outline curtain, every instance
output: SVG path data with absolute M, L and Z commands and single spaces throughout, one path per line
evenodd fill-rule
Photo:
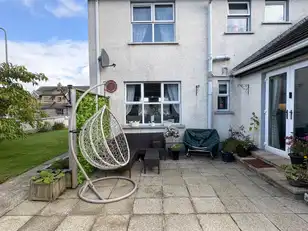
M 155 9 L 155 16 L 156 20 L 173 20 L 173 9 L 172 5 L 170 6 L 156 6 Z
M 169 42 L 174 41 L 174 29 L 173 24 L 156 24 L 155 27 L 155 41 L 160 42 Z
M 148 30 L 151 30 L 152 26 L 151 24 L 134 24 L 133 27 L 133 42 L 151 42 L 152 38 L 147 38 L 146 35 Z
M 127 88 L 126 95 L 127 99 L 126 97 L 127 102 L 132 102 L 134 101 L 135 91 L 135 85 L 128 85 L 126 86 Z M 131 112 L 133 105 L 126 105 L 126 115 L 127 115 Z
M 167 87 L 168 97 L 169 101 L 178 101 L 178 85 L 176 84 L 168 84 L 166 85 Z M 177 113 L 179 114 L 179 105 L 177 104 L 173 104 L 173 108 L 176 112 Z
M 278 116 L 279 118 L 278 112 L 280 100 L 280 94 L 281 82 L 281 78 L 279 77 L 277 78 L 273 78 L 272 83 L 272 98 L 271 103 L 272 107 L 271 118 L 271 134 L 272 146 L 276 148 L 280 148 L 279 133 L 279 124 Z

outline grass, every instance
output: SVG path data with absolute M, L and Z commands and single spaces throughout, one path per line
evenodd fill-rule
M 7 180 L 7 179 L 20 174 L 55 157 L 68 151 L 68 130 L 58 130 L 42 133 L 37 133 L 29 135 L 23 139 L 19 139 L 10 141 L 3 141 L 0 145 L 0 184 Z

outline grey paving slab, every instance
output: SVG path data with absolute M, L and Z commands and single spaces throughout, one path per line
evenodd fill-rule
M 31 216 L 4 216 L 0 218 L 0 230 L 7 231 L 16 231 L 21 227 L 28 221 L 31 219 Z
M 163 201 L 163 209 L 165 214 L 187 214 L 194 213 L 194 211 L 191 202 L 189 198 L 171 197 L 167 198 L 164 198 Z
M 146 185 L 142 186 L 138 186 L 137 192 L 136 194 L 136 198 L 161 198 L 163 195 L 163 191 L 162 186 L 156 185 L 151 186 L 149 185 Z
M 228 212 L 233 213 L 256 213 L 260 212 L 259 210 L 248 198 L 244 197 L 219 197 L 226 208 Z
M 258 176 L 250 176 L 249 179 L 254 183 L 260 186 L 261 185 L 267 185 L 268 183 L 260 177 Z
M 184 180 L 187 185 L 199 185 L 208 184 L 207 179 L 208 178 L 202 177 L 183 177 Z
M 258 214 L 252 213 L 246 214 L 240 213 L 242 214 L 231 214 L 232 217 L 237 224 L 240 229 L 244 231 L 280 231 L 262 214 Z
M 126 231 L 129 223 L 129 215 L 109 215 L 107 216 L 98 216 L 96 220 L 91 231 Z
M 162 205 L 162 199 L 156 198 L 150 198 L 142 199 L 144 198 L 139 198 L 134 200 L 133 213 L 136 214 L 160 214 L 163 212 Z
M 164 185 L 163 188 L 163 196 L 166 197 L 188 197 L 189 195 L 188 191 L 185 185 Z
M 300 201 L 285 197 L 273 197 L 277 200 L 283 205 L 292 211 L 292 212 L 297 213 L 307 213 L 308 215 L 308 205 L 306 204 L 302 201 Z
M 110 195 L 112 190 L 113 190 L 113 187 L 97 186 L 95 185 L 96 190 L 105 198 L 109 198 Z M 85 193 L 85 197 L 92 199 L 98 199 L 98 198 L 94 192 L 92 190 L 88 189 Z
M 161 169 L 163 170 L 167 170 L 178 169 L 179 167 L 180 166 L 176 163 L 167 163 L 161 162 Z
M 240 231 L 238 227 L 229 214 L 206 214 L 202 215 L 199 215 L 197 216 L 200 221 L 203 231 Z
M 216 193 L 219 197 L 224 197 L 228 196 L 237 197 L 244 197 L 244 195 L 236 186 L 231 183 L 221 183 L 223 184 L 215 185 L 217 184 L 212 184 L 212 186 Z
M 226 212 L 226 208 L 225 207 L 222 203 L 219 198 L 215 197 L 212 198 L 208 197 L 209 198 L 204 197 L 202 198 L 192 198 L 193 203 L 195 208 L 196 208 L 197 213 L 224 213 Z
M 225 174 L 219 170 L 221 169 L 213 168 L 203 168 L 198 170 L 200 171 L 202 176 L 222 176 Z
M 191 197 L 215 197 L 217 196 L 214 190 L 211 186 L 207 184 L 202 184 L 204 185 L 187 185 L 187 187 Z
M 78 199 L 59 199 L 55 201 L 51 203 L 50 203 L 41 211 L 41 215 L 44 216 L 61 215 L 59 216 L 67 215 L 79 201 Z
M 155 185 L 162 186 L 162 177 L 155 177 L 150 176 L 146 177 L 141 177 L 140 180 L 140 185 Z
M 235 184 L 235 185 L 245 196 L 252 197 L 267 197 L 271 195 L 265 191 L 261 188 L 259 187 L 255 184 L 249 183 L 245 183 L 247 184 Z
M 292 213 L 292 211 L 286 207 L 281 203 L 277 200 L 276 200 L 272 197 L 249 197 L 250 201 L 252 201 L 257 208 L 263 213 Z
M 180 169 L 164 169 L 166 170 L 162 170 L 161 175 L 162 173 L 163 178 L 166 177 L 179 177 L 181 176 L 181 172 Z
M 163 179 L 163 185 L 184 185 L 185 183 L 184 179 L 180 176 L 164 176 Z
M 57 231 L 86 231 L 90 230 L 93 225 L 95 221 L 95 216 L 67 216 L 63 221 L 58 227 L 56 230 Z
M 286 179 L 283 173 L 279 171 L 276 169 L 267 170 L 265 169 L 260 169 L 262 170 L 258 170 L 267 176 L 275 181 L 282 181 L 286 180 Z
M 307 222 L 308 222 L 308 214 L 297 214 L 297 215 Z
M 98 204 L 90 203 L 83 201 L 80 200 L 73 208 L 71 212 L 71 215 L 96 215 L 101 214 L 104 206 L 103 204 Z
M 202 231 L 198 220 L 196 216 L 197 215 L 190 214 L 192 215 L 167 215 L 165 219 L 165 231 Z
M 9 215 L 26 216 L 30 216 L 38 214 L 48 203 L 48 202 L 30 201 L 26 200 L 20 204 L 8 213 L 5 215 Z
M 113 215 L 119 215 L 132 214 L 133 211 L 134 199 L 126 198 L 128 199 L 126 199 L 116 202 L 105 204 L 104 209 L 103 207 L 103 212 L 104 214 Z
M 58 198 L 65 199 L 75 199 L 79 198 L 78 196 L 78 192 L 79 188 L 75 189 L 66 189 L 66 191 Z
M 225 175 L 229 181 L 233 183 L 234 184 L 253 184 L 253 182 L 248 177 L 241 174 L 242 175 Z
M 109 198 L 114 198 L 121 197 L 131 192 L 133 188 L 133 185 L 128 185 L 124 186 L 118 186 L 113 188 L 109 196 Z M 131 195 L 130 198 L 134 198 L 136 195 L 136 193 L 135 193 Z
M 18 231 L 52 231 L 56 230 L 56 229 L 65 218 L 66 217 L 60 216 L 52 216 L 48 217 L 44 216 L 33 216 L 26 224 L 21 227 Z
M 212 185 L 213 186 L 218 186 L 232 184 L 226 176 L 206 176 L 205 178 L 208 184 Z
M 163 231 L 163 216 L 161 215 L 133 215 L 130 220 L 128 228 L 128 231 Z
M 264 185 L 259 185 L 259 187 L 263 189 L 265 191 L 272 196 L 277 197 L 284 197 L 288 195 L 279 189 L 269 184 L 262 184 Z
M 298 216 L 294 214 L 266 214 L 266 217 L 281 231 L 304 231 L 308 230 L 308 223 L 302 219 Z

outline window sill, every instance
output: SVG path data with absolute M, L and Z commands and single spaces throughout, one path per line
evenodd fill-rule
M 250 35 L 254 34 L 254 32 L 224 32 L 224 35 Z
M 284 22 L 262 22 L 261 25 L 291 25 L 292 23 L 293 22 L 286 21 Z
M 130 42 L 132 43 L 128 43 L 128 45 L 179 45 L 179 43 L 177 42 L 148 42 L 144 43 Z
M 214 114 L 217 115 L 234 115 L 234 112 L 232 111 L 215 111 Z
M 129 125 L 122 125 L 122 128 L 125 129 L 165 129 L 169 126 L 162 125 L 160 124 L 158 125 L 153 126 L 149 125 L 140 125 L 137 127 L 133 127 Z M 179 129 L 184 129 L 185 127 L 185 125 L 179 124 L 174 124 L 171 126 L 173 126 Z

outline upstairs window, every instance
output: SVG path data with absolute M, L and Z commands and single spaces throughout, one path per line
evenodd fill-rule
M 174 26 L 175 22 L 174 15 L 174 3 L 145 3 L 143 4 L 132 4 L 132 42 L 137 43 L 148 43 L 171 42 L 175 42 L 175 30 Z
M 270 1 L 265 1 L 265 8 L 264 17 L 265 15 L 264 21 L 267 22 L 283 22 L 287 21 L 287 1 L 278 1 L 272 0 Z
M 250 31 L 250 16 L 251 18 L 250 11 L 250 6 L 249 1 L 239 1 L 237 2 L 233 1 L 229 1 L 228 4 L 228 9 L 227 28 L 227 32 L 234 33 L 242 33 Z

